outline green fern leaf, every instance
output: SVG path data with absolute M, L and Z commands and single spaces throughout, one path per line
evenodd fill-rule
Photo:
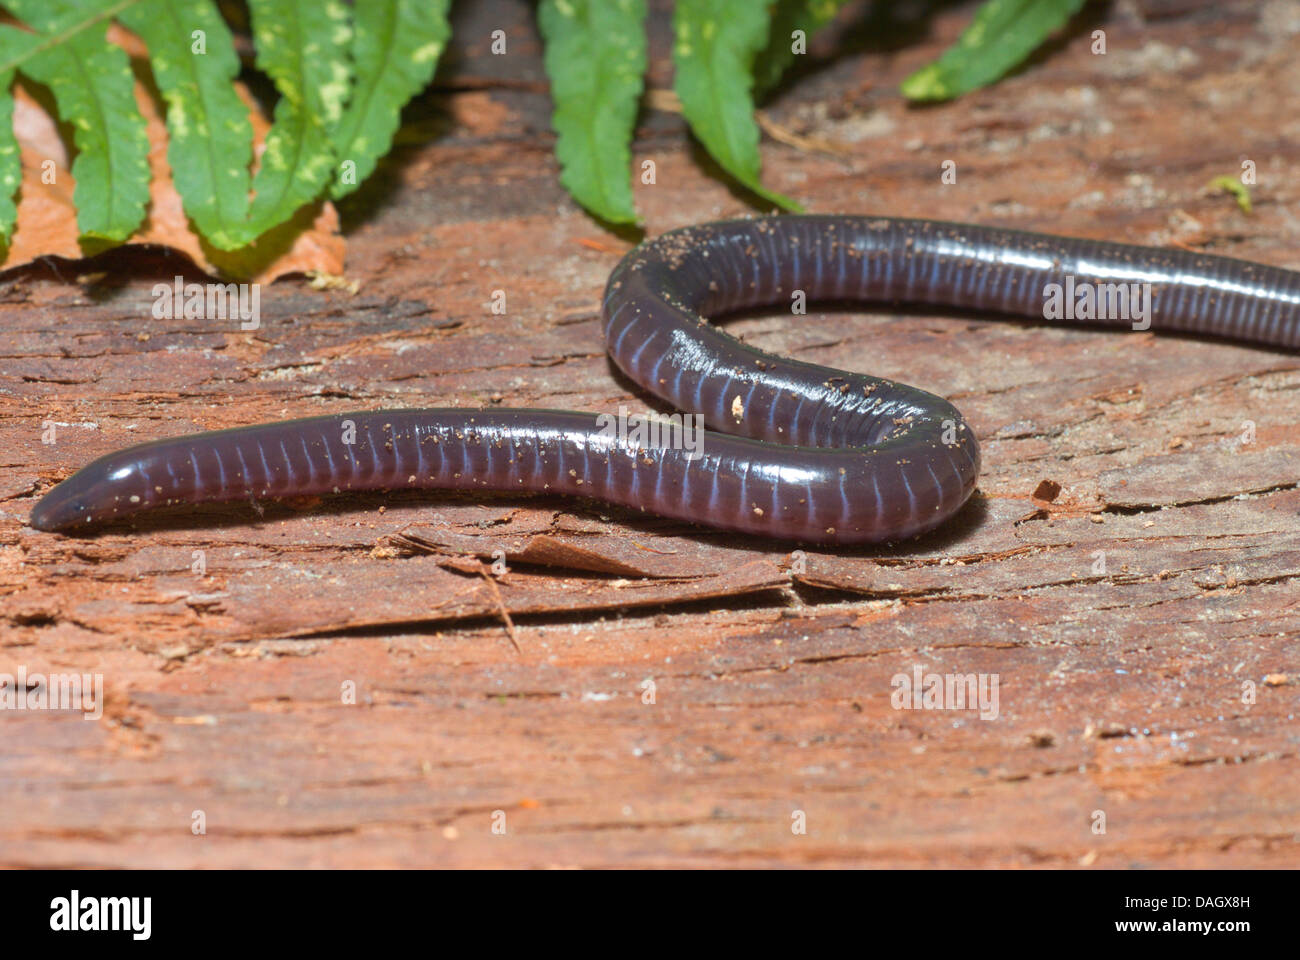
M 73 199 L 78 211 L 78 225 L 83 238 L 119 242 L 130 236 L 143 221 L 149 197 L 148 141 L 145 122 L 134 101 L 134 78 L 125 51 L 106 42 L 106 15 L 130 5 L 101 2 L 74 3 L 69 0 L 10 0 L 5 4 L 27 25 L 41 32 L 59 35 L 58 42 L 28 54 L 21 64 L 22 72 L 51 89 L 62 120 L 72 125 L 77 152 L 71 171 L 76 183 Z
M 372 173 L 379 158 L 387 153 L 400 122 L 400 109 L 430 82 L 450 34 L 448 19 L 449 0 L 356 0 L 354 7 L 352 57 L 356 81 L 345 113 L 331 134 L 340 170 L 330 191 L 335 200 L 353 192 Z
M 645 0 L 543 0 L 538 11 L 539 23 L 545 43 L 545 67 L 550 79 L 554 107 L 553 126 L 557 135 L 556 154 L 562 169 L 560 181 L 575 199 L 590 211 L 610 223 L 636 223 L 637 219 L 630 182 L 630 149 L 646 65 Z
M 911 100 L 945 100 L 958 96 L 996 80 L 1021 62 L 1052 33 L 1060 28 L 1082 7 L 1084 0 L 991 0 L 980 8 L 971 24 L 956 44 L 944 52 L 939 59 L 908 76 L 901 84 L 901 92 Z
M 779 206 L 794 210 L 801 209 L 794 201 L 763 186 L 760 180 L 759 130 L 753 114 L 753 66 L 756 53 L 766 47 L 769 29 L 769 15 L 766 5 L 748 0 L 677 0 L 673 18 L 675 38 L 673 54 L 676 67 L 675 88 L 692 131 L 718 163 L 748 189 Z
M 121 20 L 145 42 L 154 78 L 167 104 L 166 118 L 169 138 L 168 156 L 173 178 L 187 214 L 207 240 L 219 249 L 235 249 L 252 240 L 246 220 L 248 214 L 252 131 L 247 108 L 231 85 L 241 69 L 229 30 L 211 0 L 147 0 L 123 12 Z
M 256 236 L 290 219 L 299 208 L 318 198 L 334 174 L 334 156 L 329 130 L 340 122 L 349 88 L 351 69 L 346 55 L 350 36 L 347 9 L 339 0 L 249 0 L 258 67 L 273 78 L 281 96 L 275 108 L 273 125 L 267 136 L 259 170 L 253 181 L 254 197 L 250 218 L 250 234 Z
M 11 94 L 12 71 L 0 75 L 0 246 L 7 245 L 11 237 L 16 221 L 17 211 L 14 198 L 21 182 L 21 162 L 20 151 L 13 130 L 13 98 Z
M 6 245 L 12 236 L 17 214 L 14 198 L 21 183 L 21 155 L 13 127 L 14 102 L 11 89 L 14 73 L 11 67 L 0 73 L 0 245 Z M 37 40 L 37 36 L 6 26 L 0 26 L 0 62 L 16 63 L 32 50 Z
M 778 0 L 773 10 L 768 47 L 755 59 L 755 91 L 760 96 L 774 88 L 794 60 L 793 35 L 796 30 L 802 31 L 805 39 L 832 20 L 846 0 Z

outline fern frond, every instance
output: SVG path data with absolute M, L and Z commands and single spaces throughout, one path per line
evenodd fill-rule
M 677 68 L 674 85 L 693 133 L 718 163 L 748 189 L 781 207 L 796 210 L 800 207 L 793 200 L 764 187 L 760 179 L 759 131 L 755 117 L 752 93 L 754 58 L 768 43 L 769 15 L 766 5 L 747 0 L 678 0 L 674 13 L 674 61 Z
M 267 136 L 258 172 L 254 178 L 250 233 L 256 236 L 289 219 L 301 207 L 320 196 L 334 173 L 334 153 L 329 130 L 340 122 L 352 77 L 347 51 L 351 36 L 346 6 L 336 0 L 249 0 L 258 67 L 272 77 L 281 96 L 275 108 L 273 125 Z
M 211 0 L 146 0 L 123 12 L 120 19 L 145 42 L 153 75 L 167 106 L 168 161 L 186 213 L 209 242 L 219 249 L 230 250 L 244 245 L 252 239 L 248 222 L 252 130 L 247 109 L 232 86 L 240 68 L 230 32 Z
M 72 125 L 78 151 L 71 172 L 76 181 L 74 196 L 82 237 L 120 243 L 132 234 L 143 220 L 149 197 L 148 139 L 145 122 L 136 105 L 134 95 L 134 79 L 126 53 L 106 40 L 107 16 L 132 4 L 97 2 L 77 4 L 64 0 L 8 0 L 7 4 L 25 24 L 48 34 L 64 35 L 63 41 L 27 53 L 20 66 L 22 72 L 48 87 L 54 96 L 62 119 Z
M 21 156 L 13 126 L 14 104 L 12 90 L 14 71 L 8 67 L 0 76 L 0 245 L 7 244 L 13 233 L 17 215 L 14 198 L 21 182 Z M 35 35 L 0 25 L 0 62 L 19 63 L 38 41 Z
M 961 38 L 938 59 L 905 78 L 899 88 L 904 95 L 913 100 L 943 100 L 953 98 L 995 81 L 1021 62 L 1051 34 L 1062 27 L 1083 5 L 1084 0 L 988 0 L 978 11 Z
M 847 0 L 778 0 L 773 9 L 769 41 L 765 50 L 755 58 L 755 94 L 761 96 L 774 88 L 796 57 L 793 47 L 795 31 L 800 31 L 805 41 L 817 30 L 831 21 Z
M 340 170 L 330 191 L 335 200 L 352 192 L 372 173 L 379 158 L 388 152 L 399 124 L 401 108 L 430 82 L 451 32 L 447 20 L 450 0 L 356 0 L 354 7 L 352 58 L 356 78 L 346 111 L 331 132 Z
M 557 157 L 562 167 L 561 183 L 587 209 L 611 223 L 635 223 L 637 219 L 630 183 L 630 146 L 646 67 L 645 0 L 543 0 L 537 16 L 545 44 L 545 67 L 550 78 Z

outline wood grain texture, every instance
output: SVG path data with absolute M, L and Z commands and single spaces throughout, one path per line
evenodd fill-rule
M 497 403 L 604 411 L 647 403 L 606 361 L 595 316 L 605 277 L 628 245 L 581 214 L 559 189 L 537 38 L 525 3 L 459 5 L 456 37 L 435 89 L 408 109 L 398 150 L 343 210 L 356 295 L 284 280 L 262 290 L 262 328 L 151 316 L 151 285 L 186 269 L 181 261 L 135 251 L 23 269 L 0 280 L 0 670 L 101 672 L 109 693 L 101 722 L 66 714 L 2 713 L 0 864 L 151 866 L 1295 866 L 1300 848 L 1300 604 L 1300 359 L 1223 343 L 888 310 L 749 316 L 730 327 L 763 349 L 903 380 L 954 399 L 985 445 L 980 493 L 951 527 L 897 550 L 802 551 L 562 499 L 393 494 L 294 504 L 231 505 L 150 518 L 82 540 L 37 533 L 23 523 L 38 494 L 95 456 L 144 439 L 286 417 L 385 406 Z M 1199 249 L 1300 268 L 1300 2 L 1219 3 L 1090 6 L 1070 31 L 1002 84 L 943 107 L 908 108 L 896 84 L 958 37 L 973 8 L 963 4 L 918 21 L 889 22 L 855 5 L 814 48 L 765 115 L 804 147 L 764 140 L 765 181 L 813 210 L 934 217 Z M 633 156 L 657 162 L 657 184 L 635 190 L 651 233 L 752 209 L 706 171 L 673 112 L 644 113 Z M 892 677 L 922 671 L 999 676 L 999 716 L 891 707 Z M 1205 186 L 1256 161 L 1253 216 Z M 651 87 L 670 82 L 666 13 L 652 12 Z M 510 37 L 507 57 L 490 56 L 487 37 L 498 26 Z M 1089 53 L 1094 29 L 1106 30 L 1108 54 Z M 957 162 L 957 184 L 940 185 L 942 161 Z M 54 446 L 40 442 L 45 421 L 61 423 Z M 507 314 L 488 309 L 496 289 L 507 291 Z M 207 834 L 191 834 L 193 811 L 205 812 Z

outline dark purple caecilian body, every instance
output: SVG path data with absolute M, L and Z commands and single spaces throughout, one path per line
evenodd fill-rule
M 163 505 L 362 490 L 436 488 L 550 492 L 587 496 L 722 529 L 827 544 L 895 541 L 932 529 L 956 512 L 973 492 L 981 463 L 977 439 L 959 412 L 943 399 L 900 383 L 773 356 L 746 345 L 702 319 L 748 307 L 789 304 L 796 290 L 811 300 L 907 302 L 966 308 L 1043 319 L 1047 289 L 1150 284 L 1144 327 L 1219 336 L 1285 348 L 1300 347 L 1300 273 L 1225 257 L 934 221 L 854 216 L 785 216 L 705 224 L 665 234 L 630 251 L 609 278 L 602 309 L 607 348 L 615 363 L 638 384 L 681 410 L 701 413 L 709 428 L 700 448 L 651 446 L 605 429 L 595 414 L 548 410 L 439 408 L 357 412 L 185 436 L 142 444 L 98 459 L 53 489 L 32 511 L 30 524 L 40 530 L 75 529 Z M 1080 311 L 1077 323 L 1131 325 L 1132 319 Z

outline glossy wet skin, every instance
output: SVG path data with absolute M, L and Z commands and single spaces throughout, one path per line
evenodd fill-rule
M 341 414 L 155 441 L 102 457 L 53 489 L 32 511 L 30 524 L 40 530 L 74 530 L 162 505 L 363 490 L 441 488 L 555 492 L 585 496 L 728 530 L 826 544 L 892 541 L 930 530 L 959 510 L 974 489 L 981 463 L 978 442 L 961 414 L 945 400 L 900 383 L 783 358 L 748 347 L 702 318 L 762 304 L 789 310 L 794 290 L 813 300 L 911 302 L 1041 318 L 1049 284 L 1151 284 L 1146 322 L 1152 329 L 1205 333 L 1280 347 L 1300 347 L 1300 273 L 1223 257 L 933 221 L 851 216 L 788 216 L 713 223 L 671 232 L 631 250 L 609 278 L 602 309 L 607 350 L 626 375 L 679 410 L 702 414 L 709 428 L 697 445 L 653 445 L 609 430 L 596 414 L 546 410 L 438 408 Z M 1076 323 L 1133 326 L 1133 320 L 1113 317 Z

